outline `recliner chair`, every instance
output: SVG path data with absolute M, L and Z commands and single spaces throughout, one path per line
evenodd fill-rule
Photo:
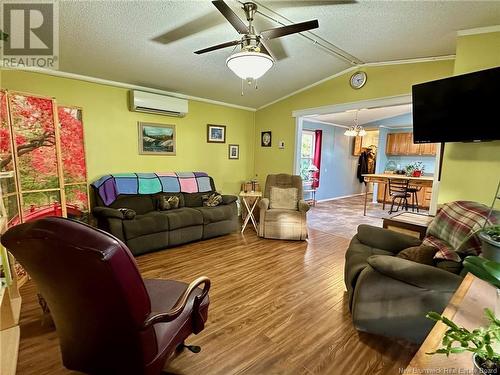
M 64 365 L 69 369 L 92 374 L 160 374 L 166 361 L 176 348 L 183 348 L 184 340 L 192 333 L 197 334 L 203 330 L 208 315 L 210 279 L 203 277 L 198 278 L 189 285 L 172 280 L 143 280 L 138 270 L 133 256 L 123 243 L 108 233 L 69 219 L 50 217 L 12 227 L 1 238 L 1 242 L 27 270 L 48 304 L 58 333 Z M 204 289 L 198 288 L 203 283 Z
M 311 208 L 303 199 L 303 189 L 301 177 L 296 175 L 282 174 L 269 174 L 266 179 L 265 189 L 263 197 L 259 204 L 260 211 L 259 226 L 259 236 L 272 239 L 299 240 L 305 240 L 307 237 L 307 211 Z M 270 200 L 272 187 L 283 188 L 293 188 L 297 189 L 297 199 L 296 206 L 294 209 L 272 208 L 273 203 Z
M 354 325 L 358 330 L 390 337 L 405 339 L 412 342 L 421 343 L 433 327 L 434 322 L 426 318 L 426 313 L 430 311 L 442 312 L 463 279 L 462 259 L 469 255 L 477 255 L 482 245 L 476 235 L 470 235 L 486 223 L 493 224 L 500 222 L 500 213 L 494 212 L 489 216 L 489 207 L 475 202 L 456 201 L 444 204 L 427 229 L 426 236 L 422 242 L 417 238 L 385 229 L 367 225 L 360 225 L 346 252 L 345 272 L 344 279 L 348 294 L 349 305 Z M 414 261 L 397 257 L 402 250 L 420 245 L 433 246 L 438 251 L 431 265 L 418 263 Z

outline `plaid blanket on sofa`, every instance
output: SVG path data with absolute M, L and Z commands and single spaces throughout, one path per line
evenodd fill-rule
M 460 262 L 463 255 L 478 255 L 481 251 L 481 242 L 477 235 L 470 236 L 473 232 L 478 230 L 483 227 L 487 219 L 489 211 L 489 207 L 476 202 L 464 201 L 454 201 L 443 205 L 429 226 L 422 244 L 436 247 L 440 250 L 435 255 L 435 259 L 442 259 Z M 494 211 L 488 220 L 487 225 L 496 224 L 500 223 L 499 213 Z

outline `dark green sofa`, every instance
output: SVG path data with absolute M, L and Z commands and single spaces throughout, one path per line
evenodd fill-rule
M 238 197 L 230 195 L 223 195 L 223 203 L 215 207 L 203 207 L 203 196 L 211 194 L 211 192 L 197 193 L 160 193 L 152 195 L 121 195 L 107 207 L 94 189 L 92 214 L 97 218 L 98 227 L 110 233 L 125 242 L 134 255 L 138 255 L 148 252 L 163 249 L 198 240 L 206 239 L 231 233 L 237 230 L 239 225 L 236 201 Z M 158 211 L 158 199 L 161 195 L 172 196 L 178 196 L 180 201 L 179 208 L 166 211 Z M 133 210 L 136 214 L 134 218 L 128 220 L 120 209 L 125 208 Z M 211 178 L 211 184 L 214 190 L 213 180 Z

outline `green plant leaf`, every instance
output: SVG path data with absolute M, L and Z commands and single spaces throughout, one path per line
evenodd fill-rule
M 441 315 L 436 312 L 431 311 L 426 314 L 426 317 L 432 320 L 437 321 L 441 321 L 442 319 Z
M 499 280 L 493 276 L 484 268 L 484 264 L 486 260 L 482 259 L 483 260 L 478 260 L 476 256 L 467 256 L 463 262 L 464 268 L 479 278 L 488 282 L 498 288 L 500 288 L 500 280 Z
M 451 347 L 450 353 L 461 353 L 466 351 L 467 349 L 463 347 L 453 347 L 452 349 Z

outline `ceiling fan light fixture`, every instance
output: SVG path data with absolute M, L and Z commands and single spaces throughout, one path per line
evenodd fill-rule
M 226 61 L 227 67 L 242 79 L 246 80 L 251 79 L 256 80 L 263 76 L 274 64 L 273 58 L 266 54 L 260 52 L 244 51 L 231 55 Z

